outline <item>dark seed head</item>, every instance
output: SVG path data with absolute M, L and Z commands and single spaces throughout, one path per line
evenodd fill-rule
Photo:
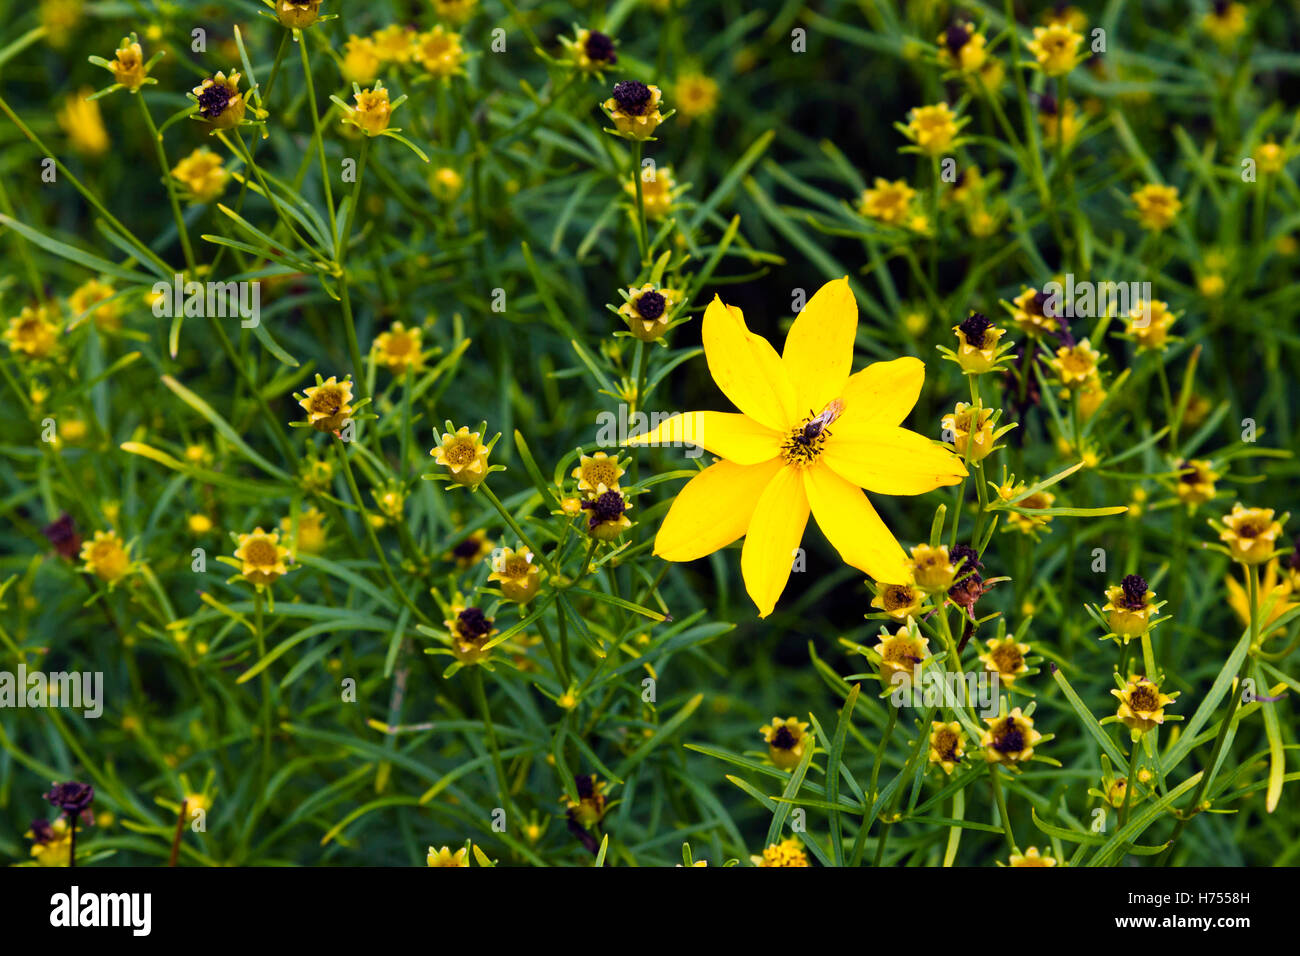
M 982 313 L 974 312 L 962 322 L 959 326 L 968 344 L 977 349 L 982 349 L 985 345 L 985 334 L 992 324 Z
M 456 544 L 452 550 L 452 554 L 457 558 L 464 559 L 468 559 L 477 555 L 480 549 L 480 542 L 471 536 Z
M 625 509 L 624 497 L 618 491 L 606 491 L 593 500 L 583 502 L 582 507 L 588 509 L 592 512 L 590 527 L 594 528 L 601 523 L 618 520 L 622 516 Z
M 576 789 L 581 800 L 591 799 L 595 792 L 594 781 L 594 777 L 589 776 L 575 776 L 574 780 Z
M 588 58 L 594 61 L 612 64 L 617 62 L 617 55 L 614 50 L 613 40 L 609 36 L 597 31 L 589 31 L 585 45 L 585 52 Z
M 797 743 L 794 736 L 786 726 L 782 726 L 771 736 L 770 745 L 778 749 L 785 750 L 792 749 Z
M 1017 725 L 1009 719 L 1006 719 L 998 733 L 994 735 L 993 745 L 996 750 L 1003 753 L 1017 753 L 1023 750 L 1025 745 L 1025 738 L 1023 733 Z
M 982 567 L 978 554 L 972 547 L 964 544 L 959 544 L 950 549 L 950 559 L 959 574 L 978 569 Z
M 1215 15 L 1221 18 L 1225 16 L 1228 10 L 1229 4 L 1229 0 L 1214 0 L 1213 4 Z
M 223 84 L 214 83 L 198 95 L 199 114 L 210 120 L 215 120 L 224 113 L 231 99 L 230 90 Z
M 954 23 L 948 27 L 945 36 L 945 44 L 955 58 L 970 39 L 971 34 L 968 28 L 962 23 Z
M 638 81 L 621 81 L 613 87 L 612 95 L 618 107 L 623 113 L 634 116 L 639 116 L 645 113 L 651 99 L 651 93 L 648 86 Z
M 1040 112 L 1047 115 L 1054 116 L 1058 113 L 1058 106 L 1056 98 L 1050 94 L 1044 93 L 1039 98 L 1039 106 Z
M 1138 574 L 1124 576 L 1121 585 L 1124 595 L 1123 602 L 1125 607 L 1132 610 L 1142 609 L 1146 604 L 1146 594 L 1148 587 L 1147 581 Z
M 54 836 L 52 827 L 48 820 L 38 819 L 32 821 L 29 829 L 31 833 L 34 844 L 39 845 L 44 845 L 50 842 Z
M 78 556 L 82 538 L 77 533 L 73 519 L 65 512 L 61 517 L 43 529 L 43 533 L 60 555 L 66 559 L 72 560 Z
M 71 781 L 53 785 L 50 791 L 44 794 L 44 798 L 53 805 L 58 807 L 70 816 L 74 816 L 88 809 L 92 804 L 94 797 L 94 791 L 91 785 Z
M 481 610 L 475 607 L 465 608 L 458 616 L 457 623 L 462 636 L 469 638 L 482 638 L 491 632 L 492 625 Z
M 1040 291 L 1032 299 L 1030 305 L 1031 314 L 1042 316 L 1048 316 L 1046 309 L 1048 301 L 1051 297 L 1048 293 Z
M 641 294 L 636 301 L 636 310 L 641 317 L 649 322 L 659 319 L 664 313 L 667 302 L 661 293 L 654 291 L 649 291 Z

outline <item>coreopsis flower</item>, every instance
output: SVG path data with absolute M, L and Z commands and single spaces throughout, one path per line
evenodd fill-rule
M 130 559 L 127 547 L 115 530 L 95 531 L 91 540 L 84 542 L 79 558 L 84 562 L 84 570 L 110 585 L 125 576 L 130 569 Z
M 988 728 L 982 732 L 981 744 L 987 761 L 1012 766 L 1030 760 L 1034 752 L 1034 746 L 1043 739 L 1043 735 L 1033 729 L 1034 722 L 1031 717 L 1023 715 L 1020 707 L 1016 707 L 1004 716 L 985 718 Z
M 900 129 L 914 145 L 914 149 L 930 156 L 937 156 L 951 149 L 965 119 L 959 120 L 957 115 L 945 101 L 937 104 L 914 108 L 908 115 L 908 123 Z
M 1083 126 L 1076 103 L 1072 100 L 1068 100 L 1063 104 L 1058 104 L 1054 96 L 1045 95 L 1040 98 L 1038 114 L 1038 120 L 1042 128 L 1045 142 L 1054 146 L 1060 140 L 1062 146 L 1067 147 L 1073 144 Z
M 876 176 L 872 187 L 863 191 L 858 208 L 859 214 L 889 225 L 904 225 L 911 217 L 911 205 L 916 195 L 916 190 L 909 186 L 906 181 L 901 179 L 891 182 Z
M 1012 635 L 1000 639 L 992 638 L 987 640 L 987 650 L 977 656 L 988 672 L 997 675 L 1000 682 L 1012 687 L 1017 677 L 1028 672 L 1028 667 L 1025 656 L 1031 648 L 1028 644 L 1018 643 Z
M 879 642 L 873 649 L 880 657 L 879 669 L 882 681 L 888 684 L 893 682 L 898 673 L 910 678 L 913 673 L 930 654 L 928 638 L 923 637 L 915 628 L 904 625 L 892 634 L 885 632 L 881 634 Z
M 651 137 L 665 117 L 661 112 L 662 94 L 658 87 L 627 79 L 614 85 L 611 96 L 602 105 L 614 125 L 618 133 L 635 140 L 645 140 Z
M 913 547 L 910 552 L 910 558 L 905 561 L 909 576 L 922 591 L 929 594 L 946 593 L 951 587 L 957 575 L 957 568 L 952 562 L 948 547 L 944 545 L 933 547 L 927 544 L 920 544 Z
M 67 45 L 72 33 L 82 20 L 84 12 L 84 0 L 40 0 L 39 9 L 40 23 L 51 46 L 56 49 L 61 49 Z
M 216 129 L 226 129 L 236 126 L 244 119 L 248 97 L 252 91 L 241 94 L 239 88 L 240 73 L 233 71 L 228 76 L 223 72 L 218 72 L 215 76 L 204 79 L 201 84 L 193 88 L 192 95 L 197 101 L 198 107 L 197 115 L 208 122 Z
M 1198 278 L 1197 287 L 1202 296 L 1212 299 L 1221 297 L 1227 289 L 1227 283 L 1223 276 L 1217 273 L 1205 273 Z
M 534 557 L 531 551 L 521 545 L 518 549 L 504 548 L 493 556 L 492 570 L 487 579 L 499 583 L 503 594 L 507 599 L 520 604 L 526 604 L 535 597 L 540 587 L 540 571 L 533 561 Z
M 873 587 L 875 595 L 871 602 L 871 606 L 879 608 L 883 613 L 896 620 L 903 621 L 918 615 L 924 601 L 924 594 L 915 585 L 907 583 L 901 584 L 875 583 Z
M 1231 44 L 1247 30 L 1247 8 L 1241 3 L 1224 0 L 1213 0 L 1211 8 L 1200 20 L 1202 29 L 1221 46 L 1227 46 Z
M 680 294 L 674 290 L 659 287 L 651 283 L 645 283 L 640 288 L 628 287 L 625 301 L 618 310 L 634 337 L 650 343 L 661 339 L 669 327 L 673 311 L 680 302 Z
M 760 733 L 769 747 L 769 755 L 774 764 L 782 770 L 789 770 L 797 766 L 804 754 L 806 747 L 812 743 L 812 738 L 806 733 L 810 725 L 806 722 L 801 722 L 792 716 L 784 720 L 774 717 L 770 725 L 765 725 L 760 728 Z
M 375 53 L 382 63 L 408 64 L 414 55 L 414 31 L 400 24 L 395 23 L 375 31 L 371 37 Z
M 1080 50 L 1084 39 L 1083 35 L 1072 27 L 1058 22 L 1042 27 L 1034 27 L 1032 38 L 1024 41 L 1034 58 L 1036 67 L 1048 76 L 1054 77 L 1066 74 L 1075 68 L 1084 58 Z
M 801 843 L 793 838 L 788 838 L 767 846 L 761 855 L 751 855 L 751 862 L 758 867 L 809 867 L 810 865 Z
M 1272 556 L 1286 516 L 1280 521 L 1275 519 L 1275 509 L 1245 508 L 1238 502 L 1222 520 L 1222 524 L 1210 523 L 1219 533 L 1220 540 L 1225 543 L 1231 557 L 1242 564 L 1255 565 L 1265 562 Z
M 1096 375 L 1101 356 L 1099 352 L 1091 346 L 1089 339 L 1085 338 L 1070 346 L 1063 346 L 1057 349 L 1055 355 L 1050 364 L 1061 384 L 1072 389 L 1078 389 L 1088 384 Z
M 1182 206 L 1177 187 L 1152 183 L 1142 186 L 1131 194 L 1131 198 L 1137 208 L 1137 214 L 1140 225 L 1145 229 L 1155 232 L 1163 231 L 1171 224 Z
M 275 0 L 274 4 L 276 16 L 280 23 L 287 28 L 294 29 L 304 29 L 314 24 L 319 18 L 322 0 Z
M 1130 677 L 1124 689 L 1117 689 L 1110 691 L 1119 701 L 1116 717 L 1134 732 L 1145 733 L 1164 723 L 1164 707 L 1178 696 L 1178 692 L 1168 695 L 1161 693 L 1158 685 L 1144 676 Z
M 618 62 L 618 56 L 615 50 L 615 40 L 600 31 L 585 29 L 577 29 L 573 40 L 561 36 L 561 43 L 565 46 L 568 60 L 575 68 L 583 73 L 598 76 Z
M 1052 520 L 1052 515 L 1034 514 L 1027 514 L 1017 510 L 1008 510 L 1004 513 L 1008 528 L 1014 528 L 1021 533 L 1036 537 L 1038 531 L 1046 527 Z M 1049 492 L 1039 491 L 1020 498 L 1016 502 L 1016 508 L 1035 510 L 1051 509 L 1056 497 Z M 1026 485 L 1004 482 L 997 490 L 998 497 L 1005 501 L 1009 501 L 1023 494 Z
M 1175 485 L 1175 493 L 1179 499 L 1190 506 L 1204 503 L 1213 499 L 1216 493 L 1215 483 L 1220 476 L 1212 467 L 1212 463 L 1206 460 L 1194 460 L 1181 460 L 1174 465 L 1178 475 Z
M 313 505 L 297 513 L 297 532 L 293 539 L 293 547 L 297 551 L 309 554 L 319 554 L 325 551 L 328 537 L 326 532 L 324 515 Z M 287 537 L 292 533 L 293 519 L 285 516 L 280 523 L 280 527 Z
M 38 305 L 24 307 L 18 316 L 10 318 L 3 337 L 11 352 L 19 354 L 28 359 L 38 360 L 48 358 L 56 349 L 60 328 L 51 316 L 49 306 Z
M 460 35 L 446 30 L 439 24 L 429 31 L 416 35 L 412 41 L 413 49 L 412 58 L 422 66 L 427 73 L 435 77 L 444 78 L 464 74 L 464 65 L 468 56 L 462 48 Z
M 432 0 L 434 10 L 438 17 L 451 23 L 458 24 L 466 22 L 475 10 L 478 0 Z
M 941 66 L 964 73 L 978 72 L 985 64 L 987 59 L 986 38 L 975 31 L 974 26 L 968 21 L 954 21 L 945 32 L 935 39 L 938 46 L 938 61 Z
M 1286 579 L 1279 581 L 1278 562 L 1272 559 L 1267 565 L 1259 585 L 1259 592 L 1255 609 L 1259 620 L 1259 633 L 1262 640 L 1272 635 L 1269 629 L 1272 623 L 1288 611 L 1300 605 L 1291 597 L 1299 596 L 1289 573 Z M 1247 589 L 1230 573 L 1225 580 L 1227 602 L 1243 625 L 1249 626 L 1251 619 L 1251 611 Z
M 1120 585 L 1107 587 L 1106 591 L 1107 603 L 1101 608 L 1111 634 L 1125 643 L 1150 631 L 1154 623 L 1152 619 L 1159 607 L 1154 603 L 1155 592 L 1150 590 L 1145 579 L 1135 573 L 1123 577 Z
M 73 781 L 59 783 L 53 783 L 50 790 L 41 797 L 62 811 L 63 815 L 70 819 L 82 817 L 89 822 L 94 819 L 90 811 L 94 798 L 94 789 L 92 785 Z
M 418 373 L 423 367 L 425 355 L 421 348 L 422 340 L 422 330 L 418 327 L 407 328 L 402 322 L 396 320 L 390 328 L 375 338 L 374 345 L 377 361 L 388 369 L 390 373 L 396 376 L 404 376 L 409 369 L 412 373 Z
M 1041 854 L 1036 846 L 1029 846 L 1023 854 L 1015 853 L 1010 855 L 1008 865 L 1013 868 L 1024 867 L 1054 867 L 1058 865 L 1057 859 L 1049 854 Z
M 468 665 L 480 663 L 490 655 L 490 650 L 484 646 L 497 632 L 494 626 L 494 619 L 486 616 L 480 608 L 453 603 L 450 609 L 450 617 L 443 622 L 450 635 L 450 647 L 453 654 L 461 664 Z
M 1058 316 L 1049 313 L 1051 309 L 1051 295 L 1033 288 L 1026 288 L 1010 303 L 1002 303 L 1011 312 L 1013 324 L 1021 331 L 1031 336 L 1038 337 L 1046 333 L 1055 333 L 1059 328 Z
M 467 850 L 463 847 L 453 853 L 446 845 L 436 850 L 430 845 L 427 852 L 426 863 L 428 867 L 463 867 L 468 868 L 470 865 Z
M 457 484 L 472 488 L 477 487 L 489 473 L 488 461 L 492 444 L 484 445 L 481 440 L 482 431 L 470 432 L 466 425 L 454 430 L 449 421 L 438 445 L 429 451 L 437 464 L 447 469 L 448 477 Z
M 490 539 L 480 530 L 475 530 L 452 547 L 451 551 L 444 555 L 444 560 L 453 561 L 460 570 L 468 570 L 473 567 L 495 550 L 494 542 Z
M 566 808 L 570 820 L 584 827 L 590 827 L 600 822 L 607 810 L 607 798 L 605 794 L 606 784 L 595 775 L 576 775 L 574 781 L 578 797 L 577 801 L 565 797 Z
M 34 820 L 29 830 L 23 835 L 33 842 L 29 853 L 38 867 L 61 867 L 70 865 L 73 845 L 71 828 L 67 819 L 61 816 L 52 822 L 45 820 Z
M 590 456 L 581 455 L 579 465 L 572 470 L 571 477 L 577 480 L 579 491 L 591 494 L 597 494 L 607 490 L 620 490 L 619 480 L 625 472 L 617 456 L 611 456 L 601 450 Z
M 673 210 L 677 197 L 686 187 L 678 187 L 671 166 L 660 167 L 644 166 L 640 172 L 641 182 L 642 202 L 647 220 L 655 221 L 664 220 Z M 635 183 L 624 183 L 625 192 L 634 199 L 636 194 Z
M 1133 338 L 1140 351 L 1163 351 L 1169 342 L 1169 330 L 1176 318 L 1165 302 L 1157 300 L 1149 301 L 1139 300 L 1129 312 L 1127 318 L 1127 334 Z
M 220 197 L 224 190 L 230 175 L 223 165 L 223 157 L 205 147 L 199 147 L 177 163 L 171 170 L 172 177 L 182 188 L 186 196 L 192 201 L 198 203 L 208 203 Z
M 142 46 L 133 34 L 122 38 L 120 45 L 115 51 L 114 59 L 106 62 L 97 57 L 91 58 L 91 62 L 101 66 L 111 72 L 117 85 L 133 93 L 137 91 L 148 82 L 148 66 L 144 61 Z
M 100 329 L 107 332 L 120 331 L 122 324 L 122 302 L 113 298 L 118 292 L 112 285 L 92 278 L 77 288 L 68 298 L 68 305 L 75 322 L 90 317 Z
M 340 68 L 343 78 L 349 83 L 355 83 L 367 88 L 376 80 L 382 60 L 376 41 L 372 38 L 350 35 L 344 45 L 344 53 Z
M 945 775 L 950 775 L 964 755 L 965 735 L 958 721 L 947 722 L 932 721 L 930 734 L 928 759 L 930 763 L 939 765 Z
M 980 312 L 973 313 L 952 329 L 958 340 L 958 348 L 948 353 L 963 370 L 970 374 L 984 374 L 994 369 L 1000 356 L 1006 351 L 1006 347 L 999 348 L 999 341 L 1006 331 L 996 326 Z
M 109 149 L 110 140 L 102 119 L 102 115 L 97 100 L 90 99 L 95 92 L 87 86 L 67 95 L 62 107 L 56 115 L 56 121 L 68 136 L 73 148 L 87 157 L 94 158 L 101 156 Z
M 455 169 L 448 167 L 441 167 L 432 174 L 429 181 L 430 190 L 436 198 L 444 202 L 453 202 L 463 189 L 464 181 L 460 173 Z
M 382 134 L 389 128 L 392 112 L 406 97 L 401 97 L 398 102 L 390 102 L 389 94 L 381 82 L 376 81 L 374 87 L 362 90 L 354 83 L 354 105 L 344 104 L 344 116 L 342 122 L 354 126 L 370 137 Z
M 281 544 L 279 532 L 275 530 L 268 532 L 258 526 L 251 533 L 239 534 L 234 557 L 239 563 L 241 576 L 259 588 L 272 584 L 288 571 L 289 550 Z
M 1289 159 L 1288 150 L 1274 142 L 1267 142 L 1257 146 L 1252 156 L 1260 172 L 1267 174 L 1276 174 L 1282 172 Z
M 205 535 L 211 532 L 214 526 L 212 519 L 207 515 L 200 512 L 187 516 L 186 525 L 188 529 L 192 534 L 200 536 Z
M 701 334 L 710 375 L 742 413 L 695 412 L 675 415 L 651 431 L 628 440 L 630 444 L 696 444 L 722 459 L 696 476 L 680 491 L 655 539 L 655 554 L 669 561 L 692 561 L 745 537 L 740 563 L 747 590 L 763 618 L 771 613 L 791 574 L 792 558 L 811 513 L 844 561 L 879 581 L 908 581 L 904 553 L 861 489 L 884 494 L 912 495 L 959 482 L 967 470 L 951 452 L 900 425 L 918 398 L 925 367 L 914 357 L 876 363 L 850 376 L 858 310 L 846 278 L 824 284 L 793 322 L 781 357 L 764 338 L 750 332 L 740 311 L 715 297 L 705 311 Z
M 673 87 L 673 97 L 679 111 L 686 122 L 707 116 L 715 110 L 719 99 L 719 85 L 715 80 L 701 73 L 693 71 L 679 74 Z
M 326 432 L 338 432 L 355 410 L 351 404 L 353 397 L 353 386 L 349 375 L 340 382 L 334 375 L 327 379 L 305 389 L 297 404 L 308 412 L 308 424 L 317 431 Z
M 581 502 L 581 508 L 589 512 L 588 533 L 599 540 L 610 541 L 617 539 L 621 534 L 631 527 L 631 522 L 625 514 L 633 506 L 619 490 L 603 490 L 596 493 Z
M 955 452 L 969 462 L 981 461 L 994 449 L 996 441 L 994 415 L 994 409 L 973 406 L 962 401 L 955 405 L 954 411 L 944 416 L 940 422 L 944 432 L 951 435 L 951 443 Z

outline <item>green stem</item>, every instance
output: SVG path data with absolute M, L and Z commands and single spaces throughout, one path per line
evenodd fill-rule
M 1011 825 L 1004 793 L 1000 782 L 998 765 L 990 761 L 989 768 L 992 791 L 999 813 L 1002 829 L 1011 853 L 1015 853 L 1017 848 Z
M 166 156 L 162 138 L 157 129 L 142 92 L 135 95 L 151 136 L 168 196 L 187 267 L 192 274 L 196 268 L 196 261 L 175 189 L 175 185 Z

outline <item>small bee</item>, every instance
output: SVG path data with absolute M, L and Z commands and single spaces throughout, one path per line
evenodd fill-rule
M 806 423 L 793 437 L 793 442 L 803 448 L 810 448 L 819 437 L 828 437 L 831 432 L 824 430 L 839 417 L 843 409 L 843 402 L 839 399 L 835 399 L 827 406 L 825 410 Z

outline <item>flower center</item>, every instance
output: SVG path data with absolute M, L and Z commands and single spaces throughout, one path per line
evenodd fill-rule
M 793 748 L 797 742 L 794 736 L 788 728 L 782 725 L 773 735 L 770 742 L 773 747 L 783 750 L 789 750 Z
M 942 761 L 956 762 L 955 752 L 958 741 L 956 733 L 946 726 L 936 731 L 933 743 L 934 748 Z
M 1139 685 L 1130 693 L 1128 702 L 1131 709 L 1137 712 L 1151 713 L 1158 709 L 1157 696 L 1152 688 L 1146 685 Z
M 622 81 L 615 85 L 612 92 L 613 97 L 618 107 L 623 113 L 633 116 L 639 116 L 644 114 L 651 98 L 650 90 L 646 85 L 638 81 Z
M 315 392 L 312 397 L 311 406 L 313 412 L 322 413 L 330 415 L 337 413 L 340 409 L 342 401 L 338 392 L 334 390 L 323 389 Z
M 811 465 L 819 458 L 827 439 L 830 435 L 828 428 L 842 413 L 844 405 L 840 399 L 835 399 L 819 414 L 811 414 L 790 432 L 782 447 L 781 454 L 786 463 L 801 467 Z
M 654 291 L 649 291 L 644 293 L 637 299 L 636 310 L 641 317 L 649 321 L 654 321 L 660 318 L 664 313 L 667 302 L 661 293 Z
M 1004 720 L 993 735 L 993 748 L 1002 753 L 1019 753 L 1024 749 L 1025 739 L 1023 731 L 1009 718 Z
M 969 345 L 977 350 L 985 347 L 985 334 L 992 324 L 982 313 L 974 312 L 961 323 L 959 327 Z
M 603 522 L 617 521 L 623 514 L 625 507 L 623 496 L 619 492 L 613 491 L 606 491 L 593 500 L 585 503 L 581 506 L 592 511 L 591 524 L 592 528 Z
M 270 566 L 275 564 L 277 559 L 276 548 L 268 541 L 264 539 L 258 539 L 250 542 L 245 549 L 245 559 L 248 563 L 260 566 Z
M 446 450 L 445 457 L 450 464 L 465 465 L 473 461 L 476 455 L 473 443 L 466 441 L 458 441 Z
M 482 640 L 491 630 L 491 623 L 479 608 L 470 607 L 460 612 L 457 619 L 457 627 L 462 637 L 471 640 Z
M 1014 642 L 1008 642 L 998 647 L 992 654 L 991 658 L 1001 672 L 1006 673 L 1012 673 L 1018 670 L 1022 666 L 1023 658 Z
M 230 102 L 231 96 L 230 90 L 223 84 L 214 83 L 198 95 L 199 110 L 200 114 L 209 119 L 216 119 L 222 115 Z
M 457 544 L 452 550 L 452 554 L 457 558 L 466 559 L 473 558 L 479 553 L 481 542 L 473 537 L 465 539 Z
M 597 31 L 590 31 L 587 36 L 585 47 L 585 52 L 589 59 L 599 62 L 616 63 L 617 59 L 612 40 L 609 36 Z
M 1144 578 L 1138 575 L 1128 575 L 1122 580 L 1121 585 L 1124 594 L 1123 605 L 1130 610 L 1142 610 L 1146 605 L 1146 594 L 1148 585 Z
M 947 46 L 952 55 L 956 56 L 969 40 L 971 35 L 969 30 L 962 23 L 954 23 L 947 30 L 945 39 Z

